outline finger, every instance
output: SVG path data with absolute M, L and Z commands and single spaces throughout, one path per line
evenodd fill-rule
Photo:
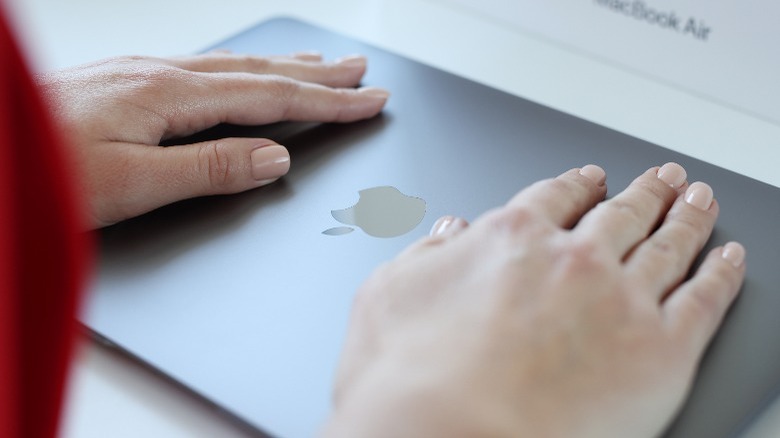
M 724 315 L 736 296 L 743 281 L 745 272 L 745 250 L 739 243 L 731 242 L 722 247 L 713 249 L 692 278 L 671 294 L 662 306 L 673 334 L 684 343 L 683 348 L 691 352 L 699 358 L 720 324 Z
M 331 62 L 321 62 L 321 56 L 309 53 L 303 53 L 291 56 L 265 57 L 227 53 L 210 52 L 205 54 L 175 58 L 164 60 L 169 64 L 186 70 L 198 72 L 241 72 L 259 74 L 270 74 L 283 76 L 307 82 L 317 83 L 333 87 L 352 87 L 358 85 L 366 70 L 366 57 L 359 55 L 352 55 L 343 57 Z
M 430 231 L 430 236 L 437 236 L 446 237 L 454 235 L 468 227 L 468 222 L 462 218 L 451 216 L 443 216 L 435 222 Z
M 534 184 L 523 190 L 507 203 L 507 207 L 522 209 L 534 212 L 548 219 L 558 226 L 568 228 L 575 224 L 582 216 L 586 212 L 592 208 L 603 199 L 606 193 L 606 173 L 600 167 L 593 165 L 587 165 L 582 168 L 571 169 L 555 178 L 541 181 Z
M 305 61 L 312 62 L 322 62 L 323 58 L 322 54 L 316 51 L 303 51 L 299 52 L 296 52 L 291 55 L 294 58 Z
M 317 62 L 322 61 L 322 54 L 316 51 L 302 51 L 298 52 L 295 52 L 288 56 L 271 56 L 271 58 L 281 58 L 290 57 L 306 61 Z M 209 51 L 208 53 L 227 54 L 231 54 L 234 52 L 232 50 L 225 48 L 217 48 Z
M 407 247 L 397 255 L 400 259 L 411 255 L 437 247 L 447 242 L 451 241 L 453 237 L 460 234 L 469 228 L 469 223 L 464 219 L 452 216 L 442 216 L 434 224 L 431 229 L 428 236 L 419 239 Z
M 357 89 L 336 89 L 274 75 L 255 75 L 243 73 L 194 73 L 187 75 L 180 75 L 172 86 L 160 91 L 171 95 L 170 99 L 153 98 L 149 103 L 166 121 L 165 137 L 189 135 L 221 123 L 229 123 L 243 125 L 258 125 L 283 121 L 350 122 L 376 116 L 384 106 L 389 96 L 386 90 L 375 87 L 364 87 Z
M 110 187 L 119 187 L 122 193 L 112 193 L 105 195 L 115 204 L 120 204 L 118 217 L 109 218 L 107 222 L 114 222 L 138 215 L 180 200 L 207 195 L 236 193 L 269 184 L 288 172 L 290 164 L 289 154 L 285 148 L 268 139 L 229 138 L 220 140 L 172 147 L 152 147 L 129 144 L 116 144 L 111 146 L 115 149 L 124 148 L 121 171 L 113 171 L 118 181 Z
M 637 178 L 622 192 L 613 198 L 602 203 L 584 216 L 574 231 L 603 241 L 609 245 L 616 256 L 623 258 L 629 250 L 648 235 L 667 212 L 685 184 L 685 170 L 676 163 L 668 163 L 660 168 L 651 168 Z
M 637 247 L 626 261 L 626 271 L 628 276 L 633 279 L 633 284 L 639 285 L 655 294 L 659 300 L 682 281 L 689 270 L 694 259 L 702 249 L 711 234 L 718 212 L 718 204 L 713 199 L 712 189 L 706 184 L 697 182 L 690 185 L 684 196 L 678 197 L 659 229 Z

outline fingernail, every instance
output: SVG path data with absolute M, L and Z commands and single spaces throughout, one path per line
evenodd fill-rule
M 740 267 L 744 261 L 746 253 L 745 248 L 740 244 L 736 242 L 730 242 L 723 246 L 722 257 L 726 260 L 730 262 L 734 267 Z
M 680 165 L 673 162 L 669 162 L 660 167 L 657 173 L 657 177 L 671 187 L 675 189 L 681 188 L 687 178 L 687 174 L 684 168 Z
M 252 174 L 254 179 L 261 182 L 276 179 L 287 173 L 290 166 L 290 159 L 288 151 L 283 146 L 275 145 L 270 146 L 266 146 L 255 149 L 251 152 Z
M 434 224 L 431 229 L 430 234 L 432 236 L 442 235 L 446 233 L 451 233 L 458 230 L 467 227 L 467 222 L 463 219 L 458 217 L 450 216 L 445 216 L 438 219 Z
M 579 173 L 594 182 L 596 185 L 601 186 L 605 183 L 606 179 L 606 173 L 601 167 L 591 164 L 585 166 L 580 169 Z
M 349 55 L 337 59 L 333 62 L 336 64 L 347 67 L 362 67 L 366 66 L 367 61 L 365 56 L 359 55 Z
M 362 87 L 357 90 L 359 93 L 367 96 L 384 99 L 387 99 L 390 95 L 389 91 L 378 87 L 369 86 L 365 87 Z
M 713 200 L 713 192 L 710 186 L 702 182 L 695 182 L 689 186 L 685 194 L 685 199 L 687 203 L 705 211 L 709 209 Z

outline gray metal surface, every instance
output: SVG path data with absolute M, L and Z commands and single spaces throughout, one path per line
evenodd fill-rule
M 243 194 L 186 201 L 106 229 L 102 234 L 99 274 L 83 317 L 86 325 L 121 348 L 244 421 L 274 436 L 297 437 L 312 436 L 328 414 L 331 385 L 354 291 L 372 269 L 424 234 L 439 215 L 454 214 L 470 219 L 503 202 L 523 186 L 575 166 L 596 162 L 607 170 L 611 196 L 648 167 L 674 160 L 686 166 L 690 180 L 704 180 L 712 184 L 723 211 L 710 245 L 734 239 L 743 242 L 749 250 L 749 269 L 744 291 L 707 354 L 691 396 L 667 435 L 671 437 L 732 437 L 774 396 L 780 382 L 780 275 L 779 190 L 747 178 L 614 131 L 293 20 L 281 19 L 261 24 L 218 46 L 240 52 L 270 55 L 317 48 L 330 58 L 358 52 L 370 57 L 365 84 L 387 87 L 393 94 L 381 117 L 350 125 L 281 124 L 265 127 L 219 127 L 199 137 L 254 135 L 271 137 L 292 149 L 291 174 L 271 186 Z M 427 200 L 427 214 L 411 233 L 395 238 L 374 238 L 360 230 L 335 237 L 321 232 L 339 225 L 330 212 L 356 204 L 360 189 L 392 185 L 406 194 Z

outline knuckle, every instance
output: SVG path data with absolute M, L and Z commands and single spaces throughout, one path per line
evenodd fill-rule
M 299 83 L 291 78 L 279 75 L 268 75 L 264 78 L 268 89 L 279 101 L 290 101 L 299 89 Z
M 110 63 L 127 64 L 134 64 L 148 61 L 150 59 L 146 57 L 138 55 L 122 55 L 124 56 L 119 56 L 108 58 L 106 61 Z
M 354 117 L 349 110 L 350 104 L 354 96 L 355 90 L 339 88 L 334 90 L 337 104 L 335 110 L 331 116 L 330 121 L 337 122 L 344 122 L 353 120 Z
M 236 183 L 236 176 L 233 168 L 233 164 L 228 146 L 224 143 L 218 142 L 203 144 L 198 151 L 198 162 L 201 175 L 205 175 L 206 185 L 216 191 L 220 191 L 231 188 Z
M 674 221 L 677 227 L 681 228 L 681 238 L 689 238 L 700 234 L 709 232 L 709 226 L 711 223 L 710 216 L 705 212 L 695 208 L 686 208 L 684 209 L 675 209 L 669 219 Z
M 488 212 L 485 216 L 485 221 L 491 229 L 502 234 L 517 234 L 527 230 L 538 222 L 537 216 L 533 211 L 528 208 L 523 206 L 517 207 L 506 207 Z
M 566 195 L 572 193 L 577 193 L 581 189 L 585 188 L 585 184 L 580 184 L 568 178 L 559 178 L 561 177 L 547 180 L 546 184 L 548 185 L 549 189 L 560 195 Z
M 290 111 L 292 106 L 292 102 L 299 91 L 300 85 L 296 80 L 284 76 L 276 75 L 265 75 L 262 80 L 264 81 L 265 88 L 270 98 L 279 110 L 278 116 L 279 120 L 286 120 L 290 119 Z
M 648 178 L 641 178 L 641 177 L 634 182 L 641 190 L 650 195 L 662 199 L 666 199 L 669 194 L 675 191 L 672 189 L 656 177 Z
M 632 222 L 642 222 L 644 218 L 645 213 L 637 204 L 618 198 L 613 198 L 612 200 L 600 204 L 600 208 L 607 209 L 610 213 L 610 215 L 618 215 L 626 218 Z
M 349 70 L 349 68 L 339 64 L 319 64 L 314 67 L 319 73 L 330 76 L 334 77 L 338 77 L 344 73 L 344 71 Z
M 272 61 L 268 58 L 259 56 L 245 55 L 232 55 L 237 56 L 237 60 L 241 63 L 245 65 L 249 66 L 252 71 L 261 72 L 269 71 L 272 65 Z
M 124 57 L 126 62 L 131 63 L 135 63 L 140 62 L 147 63 L 152 61 L 152 58 L 148 57 L 149 56 L 137 55 L 129 55 Z
M 680 261 L 681 255 L 677 243 L 680 242 L 676 239 L 669 237 L 654 236 L 654 237 L 648 240 L 649 247 L 652 258 L 656 261 L 658 266 L 668 266 L 676 264 Z
M 335 88 L 337 89 L 332 89 L 335 94 L 337 101 L 344 105 L 350 103 L 355 96 L 356 91 L 354 89 L 346 88 Z
M 568 210 L 575 208 L 579 209 L 588 204 L 591 197 L 590 195 L 595 191 L 595 185 L 591 184 L 585 184 L 580 180 L 575 180 L 570 178 L 561 177 L 549 180 L 548 186 L 551 191 L 551 195 L 563 209 Z
M 711 281 L 706 281 L 690 296 L 692 305 L 691 308 L 692 312 L 700 317 L 705 317 L 720 314 L 723 306 L 722 302 L 723 300 L 714 292 L 719 289 L 718 285 Z
M 120 73 L 123 81 L 130 85 L 135 91 L 148 92 L 155 92 L 167 89 L 168 85 L 174 82 L 183 82 L 187 77 L 188 72 L 175 67 L 159 64 L 153 64 L 149 63 L 136 68 L 124 70 Z
M 727 262 L 724 260 L 713 265 L 704 275 L 698 275 L 696 279 L 697 285 L 695 289 L 691 295 L 694 306 L 697 312 L 704 316 L 709 315 L 719 315 L 724 312 L 728 304 L 735 295 L 741 284 L 741 277 L 737 271 Z
M 690 263 L 690 259 L 701 249 L 710 233 L 710 228 L 706 222 L 702 221 L 701 217 L 686 213 L 674 215 L 673 221 L 662 226 L 661 230 L 648 239 L 649 250 L 653 258 L 667 266 L 679 263 Z
M 630 186 L 633 189 L 645 194 L 661 199 L 666 199 L 667 197 L 676 195 L 676 191 L 662 181 L 657 176 L 657 172 L 652 172 L 648 171 L 633 180 Z
M 558 258 L 562 265 L 568 272 L 583 273 L 597 273 L 602 272 L 606 269 L 608 257 L 601 255 L 601 246 L 594 238 L 588 237 L 586 238 L 567 239 L 566 245 L 560 248 Z

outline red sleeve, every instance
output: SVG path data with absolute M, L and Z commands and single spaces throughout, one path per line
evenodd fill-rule
M 73 345 L 76 324 L 74 318 L 79 290 L 84 284 L 89 243 L 86 234 L 79 233 L 81 216 L 72 180 L 74 176 L 66 170 L 63 148 L 12 38 L 0 6 L 0 437 L 55 437 L 67 368 Z

